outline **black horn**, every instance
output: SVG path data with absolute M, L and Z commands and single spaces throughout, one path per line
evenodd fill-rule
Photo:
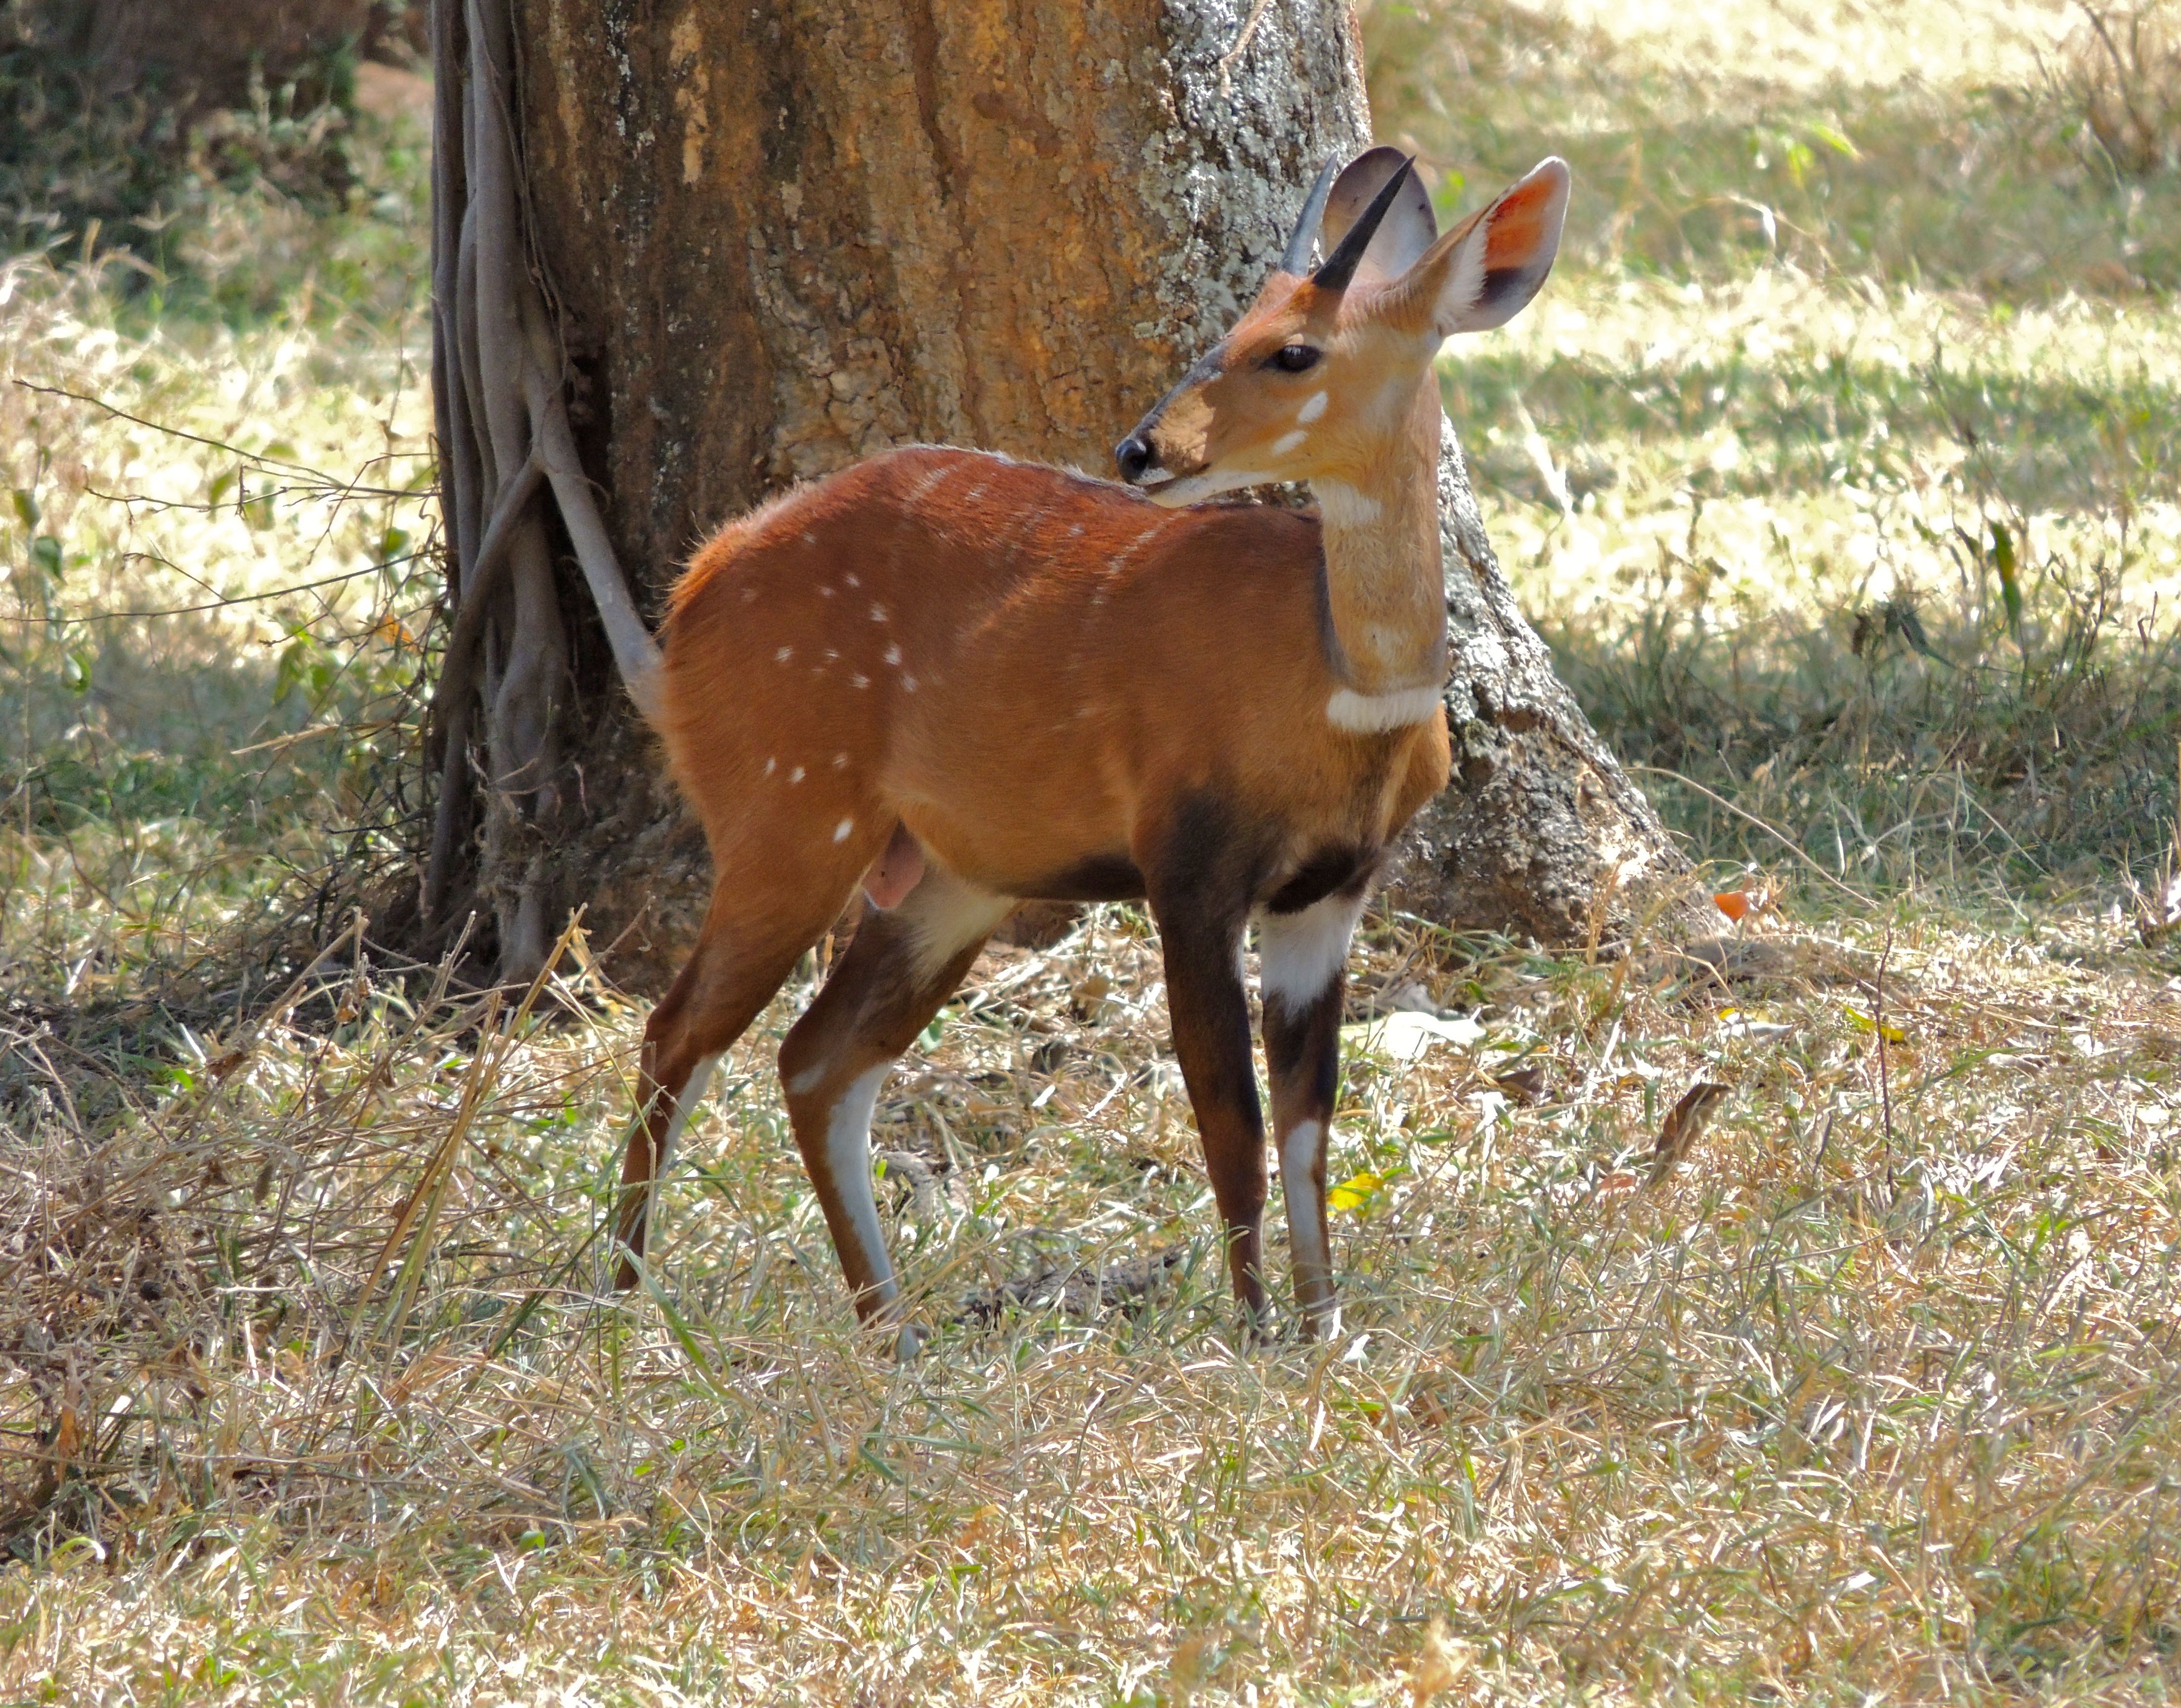
M 1409 157 L 1390 175 L 1369 205 L 1363 210 L 1311 279 L 1320 290 L 1338 291 L 1345 290 L 1380 224 L 1412 168 L 1414 157 Z
M 1322 222 L 1323 212 L 1337 170 L 1337 158 L 1328 158 L 1317 177 L 1306 201 L 1281 261 L 1280 270 L 1299 277 L 1306 271 Z

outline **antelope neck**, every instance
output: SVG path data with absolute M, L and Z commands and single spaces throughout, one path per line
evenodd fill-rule
M 1446 622 L 1437 491 L 1439 405 L 1428 375 L 1410 416 L 1357 482 L 1318 479 L 1311 484 L 1320 508 L 1329 611 L 1338 655 L 1330 662 L 1343 691 L 1335 696 L 1334 722 L 1349 722 L 1341 708 L 1367 721 L 1372 714 L 1355 709 L 1355 701 L 1390 703 L 1414 700 L 1426 710 L 1397 722 L 1422 721 L 1444 684 L 1447 665 Z

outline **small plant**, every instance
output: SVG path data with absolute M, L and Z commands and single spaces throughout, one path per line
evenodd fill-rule
M 2083 19 L 2063 48 L 2053 76 L 2061 96 L 2078 112 L 2117 171 L 2133 179 L 2173 169 L 2181 161 L 2181 7 L 2173 0 L 2140 0 L 2133 5 L 2112 5 L 2078 0 Z

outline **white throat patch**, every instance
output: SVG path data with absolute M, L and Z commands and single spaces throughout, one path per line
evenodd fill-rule
M 1358 733 L 1381 732 L 1428 722 L 1441 704 L 1442 689 L 1427 685 L 1375 695 L 1363 695 L 1345 687 L 1334 691 L 1327 705 L 1327 718 L 1334 726 Z

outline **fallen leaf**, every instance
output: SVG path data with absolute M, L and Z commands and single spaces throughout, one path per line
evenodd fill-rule
M 1407 1681 L 1414 1708 L 1422 1708 L 1432 1697 L 1453 1687 L 1466 1670 L 1472 1655 L 1467 1645 L 1450 1638 L 1442 1620 L 1434 1619 L 1427 1631 L 1417 1654 L 1411 1663 Z
M 1510 1101 L 1527 1106 L 1543 1102 L 1546 1093 L 1546 1075 L 1542 1065 L 1532 1063 L 1503 1073 L 1489 1076 L 1491 1083 Z
M 1661 1183 L 1689 1154 L 1718 1103 L 1726 1096 L 1731 1088 L 1719 1082 L 1699 1079 L 1681 1096 L 1663 1121 L 1654 1149 L 1651 1185 Z
M 1777 904 L 1780 891 L 1774 886 L 1766 884 L 1756 888 L 1714 892 L 1713 899 L 1720 912 L 1737 923 L 1770 911 Z
M 1880 1033 L 1881 1028 L 1872 1015 L 1852 1005 L 1844 1005 L 1844 1012 L 1852 1027 L 1858 1031 L 1867 1033 Z M 1908 1041 L 1906 1031 L 1891 1022 L 1886 1022 L 1882 1028 L 1882 1035 L 1887 1043 L 1905 1044 Z
M 1361 1209 L 1384 1188 L 1384 1178 L 1378 1173 L 1368 1171 L 1357 1174 L 1330 1189 L 1328 1194 L 1328 1204 L 1333 1209 L 1352 1211 Z
M 1341 1028 L 1343 1043 L 1347 1048 L 1381 1054 L 1400 1061 L 1415 1061 L 1433 1045 L 1442 1042 L 1471 1047 L 1486 1038 L 1486 1029 L 1476 1020 L 1465 1017 L 1445 1021 L 1431 1015 L 1405 1010 Z

